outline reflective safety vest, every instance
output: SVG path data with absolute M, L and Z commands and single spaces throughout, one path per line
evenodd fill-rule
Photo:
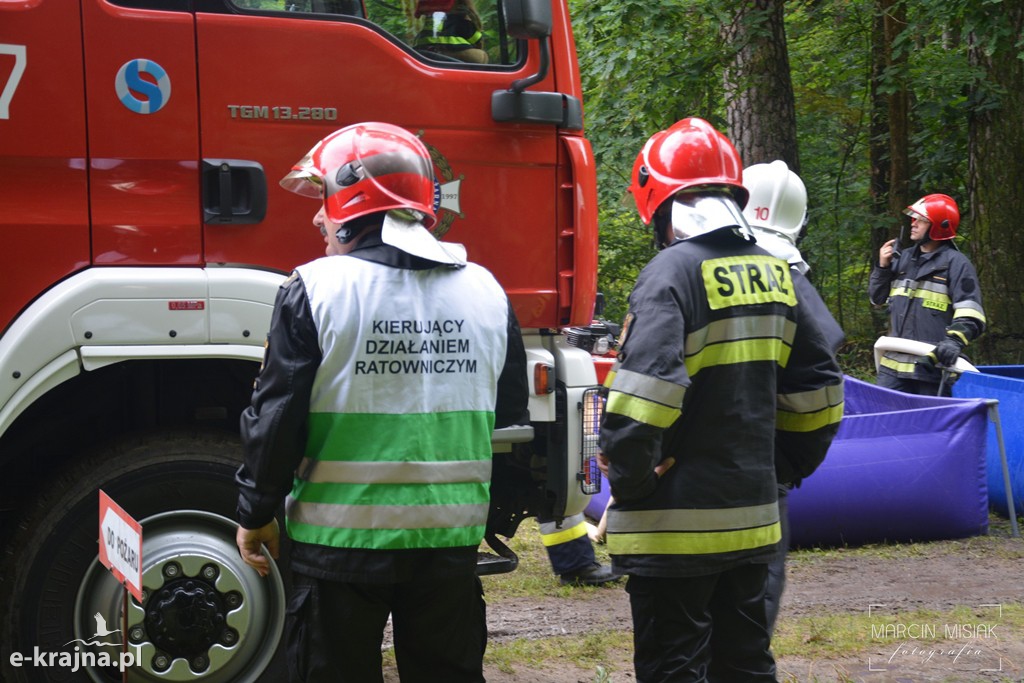
M 341 548 L 398 549 L 476 546 L 482 539 L 488 511 L 492 436 L 497 381 L 506 359 L 508 299 L 489 271 L 472 263 L 461 269 L 439 267 L 425 270 L 394 268 L 356 258 L 335 256 L 321 259 L 296 269 L 306 288 L 323 358 L 314 381 L 309 414 L 307 447 L 285 507 L 288 533 L 295 541 Z
M 427 18 L 428 26 L 417 35 L 415 42 L 416 47 L 435 47 L 455 51 L 463 50 L 471 48 L 480 48 L 483 34 L 479 28 L 470 17 L 463 13 L 454 12 L 446 14 L 442 12 L 436 12 Z

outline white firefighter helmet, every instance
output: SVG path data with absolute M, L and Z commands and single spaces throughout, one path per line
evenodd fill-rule
M 778 258 L 785 260 L 793 267 L 806 274 L 809 268 L 796 244 L 806 220 L 807 195 L 805 186 L 799 176 L 790 170 L 784 161 L 778 160 L 769 163 L 754 164 L 743 170 L 743 183 L 750 193 L 750 199 L 744 210 L 744 215 L 755 235 L 759 245 Z
M 781 236 L 794 246 L 806 221 L 807 195 L 805 185 L 798 175 L 791 171 L 785 161 L 777 160 L 770 163 L 754 164 L 743 170 L 743 183 L 750 193 L 750 197 L 744 211 L 747 222 L 756 233 L 771 233 Z

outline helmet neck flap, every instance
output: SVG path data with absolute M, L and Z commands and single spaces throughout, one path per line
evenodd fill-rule
M 675 194 L 664 209 L 659 210 L 656 222 L 656 237 L 660 249 L 677 240 L 684 240 L 718 231 L 727 229 L 746 240 L 753 241 L 753 236 L 739 206 L 729 193 L 719 188 L 693 188 Z

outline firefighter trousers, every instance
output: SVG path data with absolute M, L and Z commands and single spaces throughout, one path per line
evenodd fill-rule
M 401 683 L 483 683 L 482 665 L 487 635 L 482 583 L 475 575 L 462 577 L 387 584 L 349 583 L 320 579 L 296 573 L 286 615 L 287 657 L 291 683 L 379 683 L 383 681 L 381 648 L 389 613 L 391 616 L 396 659 Z
M 555 574 L 565 574 L 592 566 L 597 561 L 592 543 L 587 530 L 584 515 L 581 513 L 567 518 L 560 523 L 543 519 L 538 517 L 538 521 L 543 543 L 547 552 L 550 563 Z
M 767 564 L 747 564 L 715 574 L 701 576 L 663 578 L 631 575 L 626 586 L 630 599 L 634 628 L 634 665 L 637 683 L 733 683 L 741 681 L 748 683 L 776 681 L 776 666 L 771 652 L 764 598 L 767 580 Z
M 768 565 L 768 576 L 765 599 L 768 629 L 770 636 L 774 631 L 774 627 L 777 619 L 786 582 L 786 562 L 790 541 L 790 531 L 788 509 L 788 496 L 792 486 L 788 484 L 778 484 L 778 502 L 781 532 L 778 555 Z
M 877 385 L 881 387 L 915 395 L 952 397 L 952 385 L 957 376 L 952 374 L 945 383 L 940 382 L 932 382 L 910 378 L 902 378 L 892 374 L 880 372 L 877 377 Z

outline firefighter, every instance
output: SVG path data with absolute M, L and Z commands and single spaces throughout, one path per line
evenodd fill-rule
M 450 5 L 446 11 L 426 11 L 425 26 L 416 37 L 414 46 L 418 49 L 438 53 L 461 61 L 482 64 L 488 63 L 488 56 L 483 47 L 483 34 L 482 22 L 473 0 L 456 0 L 450 3 L 442 2 L 437 6 Z
M 476 575 L 477 549 L 483 537 L 488 510 L 492 429 L 527 420 L 526 358 L 517 322 L 504 291 L 487 270 L 465 260 L 464 249 L 437 241 L 427 229 L 434 224 L 432 165 L 428 151 L 413 134 L 386 123 L 366 123 L 346 127 L 323 139 L 281 182 L 287 189 L 322 199 L 314 222 L 325 236 L 327 257 L 299 266 L 278 292 L 263 366 L 241 423 L 245 459 L 236 476 L 239 488 L 237 543 L 243 559 L 264 576 L 270 565 L 259 544 L 276 558 L 280 542 L 274 513 L 284 501 L 294 584 L 287 611 L 288 659 L 293 681 L 380 681 L 382 633 L 391 614 L 397 664 L 402 681 L 483 681 L 482 660 L 487 636 L 482 586 Z
M 754 164 L 744 169 L 742 181 L 750 195 L 743 214 L 754 234 L 758 245 L 773 255 L 788 262 L 794 272 L 794 284 L 799 288 L 801 304 L 813 311 L 813 316 L 818 322 L 834 355 L 845 341 L 845 334 L 816 290 L 804 276 L 811 270 L 797 245 L 807 222 L 807 191 L 802 179 L 788 167 L 785 161 L 777 160 L 770 163 Z M 788 517 L 788 493 L 801 482 L 791 477 L 792 469 L 777 468 L 779 513 L 781 528 L 780 552 L 768 566 L 768 577 L 766 599 L 769 633 L 773 632 L 785 586 L 785 561 L 790 539 Z
M 739 155 L 728 139 L 703 119 L 687 118 L 650 138 L 636 159 L 629 186 L 643 223 L 652 224 L 659 252 L 642 271 L 631 294 L 617 361 L 606 381 L 609 392 L 600 434 L 601 464 L 608 476 L 614 501 L 609 510 L 607 542 L 614 569 L 626 575 L 633 619 L 636 681 L 775 681 L 765 602 L 767 565 L 778 554 L 780 535 L 776 470 L 785 481 L 809 476 L 823 459 L 842 415 L 842 374 L 819 326 L 804 306 L 789 265 L 756 245 L 741 211 L 747 200 Z
M 879 386 L 914 394 L 951 396 L 952 382 L 944 381 L 942 368 L 953 367 L 967 345 L 983 333 L 986 325 L 977 273 L 968 258 L 954 244 L 960 216 L 955 199 L 943 194 L 928 194 L 903 211 L 911 218 L 912 248 L 899 252 L 897 240 L 889 240 L 879 249 L 879 261 L 872 270 L 869 282 L 869 299 L 874 306 L 889 305 L 891 336 L 936 344 L 926 357 L 889 351 L 880 359 L 877 382 Z

